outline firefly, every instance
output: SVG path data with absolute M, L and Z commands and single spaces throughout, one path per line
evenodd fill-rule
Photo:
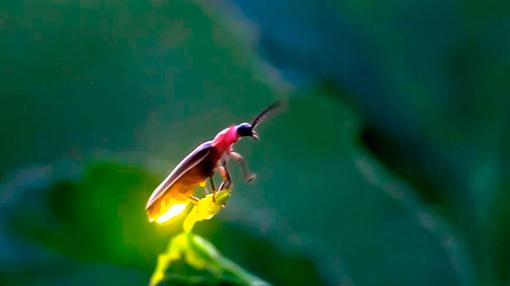
M 201 186 L 205 187 L 208 179 L 213 193 L 213 199 L 216 192 L 213 175 L 218 172 L 223 179 L 220 185 L 218 191 L 229 188 L 231 184 L 231 177 L 227 167 L 228 160 L 233 159 L 239 163 L 244 176 L 247 181 L 251 181 L 255 178 L 255 174 L 250 172 L 244 159 L 240 154 L 234 151 L 233 145 L 243 137 L 250 137 L 259 141 L 259 137 L 255 130 L 258 125 L 277 112 L 281 109 L 281 103 L 274 103 L 259 113 L 251 123 L 241 123 L 236 125 L 232 125 L 219 132 L 212 140 L 204 142 L 197 147 L 179 163 L 152 193 L 146 205 L 146 210 L 150 222 L 154 221 L 162 223 L 177 215 L 176 210 L 180 210 L 179 213 L 183 211 L 185 206 L 190 202 L 196 203 L 199 199 L 194 194 L 196 187 Z

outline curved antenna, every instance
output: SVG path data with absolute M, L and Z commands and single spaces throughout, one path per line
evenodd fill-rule
M 282 110 L 283 106 L 281 102 L 275 102 L 266 108 L 256 116 L 251 125 L 252 129 L 253 129 L 268 118 L 274 115 Z

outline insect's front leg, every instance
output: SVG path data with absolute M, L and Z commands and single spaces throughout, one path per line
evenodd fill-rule
M 250 172 L 247 166 L 247 164 L 244 158 L 238 153 L 233 151 L 229 153 L 230 158 L 231 158 L 237 161 L 240 165 L 245 178 L 247 182 L 253 181 L 256 177 L 256 175 L 254 173 Z

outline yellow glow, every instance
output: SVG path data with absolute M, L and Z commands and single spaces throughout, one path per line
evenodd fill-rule
M 230 196 L 230 190 L 224 190 L 216 193 L 215 199 L 213 199 L 213 194 L 209 194 L 205 197 L 199 200 L 194 206 L 183 222 L 183 230 L 186 232 L 190 232 L 195 224 L 197 222 L 210 219 L 216 215 L 224 206 L 224 204 Z
M 163 214 L 156 219 L 156 222 L 160 224 L 164 223 L 177 216 L 182 213 L 185 209 L 187 205 L 188 204 L 177 204 L 173 205 Z

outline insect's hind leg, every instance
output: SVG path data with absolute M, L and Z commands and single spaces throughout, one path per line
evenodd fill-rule
M 200 200 L 196 197 L 192 195 L 186 195 L 195 206 L 198 202 Z
M 212 175 L 210 178 L 209 176 L 210 185 L 213 193 L 216 192 L 216 189 L 213 177 Z
M 210 176 L 209 179 L 209 187 L 207 184 L 207 180 L 204 180 L 200 185 L 200 186 L 205 193 L 205 195 L 208 195 L 212 193 L 216 192 L 216 189 L 214 181 L 213 176 Z

